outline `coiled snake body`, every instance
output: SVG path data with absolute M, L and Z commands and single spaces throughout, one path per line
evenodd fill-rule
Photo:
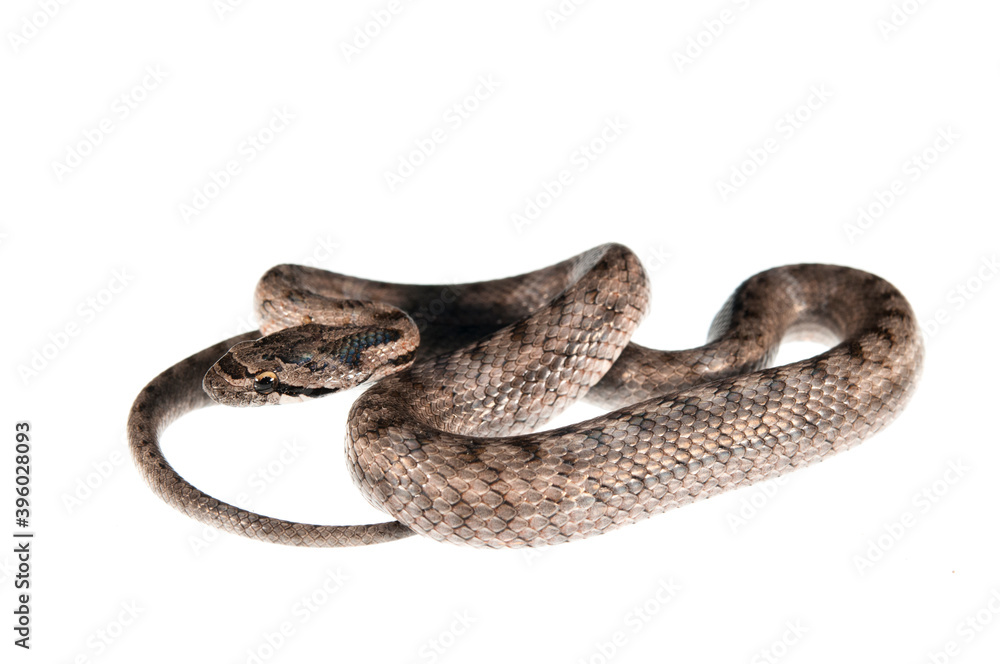
M 497 548 L 555 544 L 594 535 L 719 492 L 773 477 L 850 447 L 890 422 L 910 397 L 920 371 L 923 350 L 915 317 L 905 298 L 887 281 L 855 269 L 824 265 L 794 265 L 767 270 L 743 282 L 716 317 L 706 346 L 678 352 L 657 351 L 628 342 L 646 310 L 649 293 L 643 266 L 627 247 L 606 244 L 556 265 L 521 276 L 455 286 L 411 286 L 363 280 L 299 266 L 279 266 L 266 274 L 256 291 L 263 332 L 238 336 L 186 359 L 154 379 L 135 399 L 128 426 L 132 455 L 148 483 L 165 501 L 200 521 L 249 537 L 293 545 L 342 546 L 376 543 L 419 533 L 441 541 Z M 306 399 L 382 378 L 356 400 L 348 420 L 347 455 L 353 478 L 367 499 L 395 521 L 362 526 L 308 525 L 261 516 L 217 500 L 188 484 L 163 458 L 157 436 L 176 416 L 214 402 L 246 406 Z M 766 368 L 784 337 L 821 332 L 837 344 L 818 356 L 781 367 Z M 611 410 L 605 415 L 567 427 L 531 433 L 582 396 Z

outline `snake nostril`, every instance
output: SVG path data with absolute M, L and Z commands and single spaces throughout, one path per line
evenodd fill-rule
M 223 396 L 232 391 L 232 385 L 226 378 L 225 374 L 220 370 L 218 366 L 212 366 L 205 374 L 202 383 L 204 391 L 215 401 L 219 403 L 226 403 Z
M 203 379 L 203 388 L 210 396 L 214 396 L 217 393 L 220 386 L 220 378 L 217 370 L 213 365 L 206 373 Z

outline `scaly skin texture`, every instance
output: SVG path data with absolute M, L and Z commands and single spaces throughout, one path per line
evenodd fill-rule
M 264 276 L 256 293 L 266 332 L 343 319 L 341 313 L 328 318 L 329 302 L 371 301 L 410 314 L 421 337 L 413 366 L 383 379 L 358 398 L 349 416 L 347 452 L 351 473 L 367 500 L 399 522 L 357 527 L 305 526 L 252 515 L 204 496 L 165 466 L 155 438 L 170 416 L 210 402 L 192 397 L 198 378 L 224 350 L 223 343 L 177 365 L 183 375 L 162 375 L 139 396 L 129 425 L 134 454 L 147 479 L 164 499 L 198 519 L 250 536 L 297 545 L 351 545 L 393 539 L 415 532 L 443 541 L 492 548 L 555 544 L 597 534 L 686 503 L 781 474 L 852 446 L 892 420 L 910 397 L 921 368 L 922 346 L 915 318 L 904 297 L 887 282 L 863 271 L 824 265 L 785 266 L 761 273 L 742 283 L 717 316 L 705 347 L 677 352 L 657 351 L 628 343 L 648 304 L 647 279 L 634 253 L 619 245 L 605 245 L 543 270 L 506 279 L 453 286 L 409 286 L 361 280 L 298 266 L 278 266 Z M 818 331 L 842 341 L 819 357 L 764 370 L 783 338 Z M 552 431 L 529 433 L 583 396 L 613 410 L 604 416 Z M 216 386 L 205 384 L 219 400 L 247 406 L 247 398 L 229 394 L 234 382 Z M 350 303 L 349 327 L 370 322 Z M 243 357 L 250 376 L 261 360 Z
M 167 503 L 190 517 L 208 525 L 239 535 L 280 544 L 321 547 L 339 547 L 365 545 L 395 540 L 414 534 L 399 522 L 352 526 L 328 526 L 296 523 L 259 515 L 219 500 L 192 486 L 172 468 L 163 455 L 159 440 L 160 434 L 172 422 L 188 412 L 215 404 L 202 388 L 202 381 L 209 368 L 235 344 L 260 337 L 260 332 L 254 331 L 214 345 L 178 363 L 155 378 L 141 391 L 132 407 L 127 428 L 133 459 L 150 488 Z

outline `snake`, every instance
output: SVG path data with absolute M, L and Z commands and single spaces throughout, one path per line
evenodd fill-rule
M 449 285 L 412 285 L 366 280 L 306 266 L 278 265 L 259 281 L 254 297 L 261 328 L 215 344 L 164 371 L 138 393 L 127 426 L 131 454 L 146 483 L 166 502 L 196 520 L 235 534 L 280 544 L 323 547 L 368 545 L 419 534 L 441 542 L 497 549 L 559 544 L 600 534 L 725 491 L 767 480 L 820 461 L 857 444 L 889 424 L 907 404 L 922 372 L 923 344 L 917 320 L 906 298 L 888 281 L 860 269 L 824 264 L 801 264 L 772 268 L 750 277 L 735 290 L 712 321 L 706 345 L 673 352 L 636 345 L 630 338 L 650 306 L 650 281 L 636 253 L 611 242 L 539 270 L 513 277 Z M 365 385 L 351 407 L 346 428 L 346 457 L 351 477 L 365 499 L 391 520 L 365 525 L 307 524 L 264 516 L 214 498 L 188 483 L 164 458 L 159 439 L 168 425 L 187 412 L 212 405 L 257 406 L 306 401 Z M 791 339 L 817 339 L 830 347 L 817 356 L 772 367 L 781 342 Z M 544 424 L 581 398 L 601 407 L 603 415 L 545 431 Z M 698 289 L 677 284 L 674 295 Z

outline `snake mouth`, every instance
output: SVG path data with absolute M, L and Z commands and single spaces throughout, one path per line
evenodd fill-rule
M 304 401 L 338 392 L 340 388 L 308 388 L 283 385 L 279 385 L 277 391 L 281 396 L 290 399 Z
M 304 391 L 294 391 L 286 393 L 281 392 L 277 393 L 278 397 L 276 401 L 267 403 L 287 404 L 294 403 L 303 403 L 313 401 L 316 397 L 333 392 L 338 390 L 315 390 L 322 393 L 314 395 L 309 393 L 315 391 L 313 390 L 302 390 Z
M 240 368 L 235 372 L 233 366 L 223 366 L 228 356 L 211 367 L 206 373 L 203 379 L 203 389 L 213 401 L 222 405 L 242 407 L 303 402 L 340 391 L 340 387 L 301 387 L 278 382 L 273 392 L 263 394 L 255 391 L 252 386 L 254 375 L 234 361 L 227 364 Z

